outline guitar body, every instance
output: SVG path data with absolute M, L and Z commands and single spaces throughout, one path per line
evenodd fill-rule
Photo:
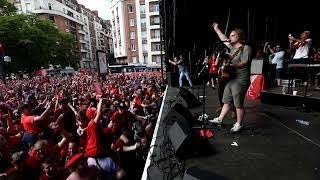
M 225 65 L 221 67 L 221 78 L 224 80 L 231 80 L 235 78 L 236 76 L 236 71 L 235 73 L 236 69 L 233 67 L 228 65 Z

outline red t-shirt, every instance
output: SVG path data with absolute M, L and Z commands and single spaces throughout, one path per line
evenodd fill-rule
M 101 142 L 101 138 L 102 132 L 101 134 L 99 128 L 100 128 L 98 123 L 95 123 L 93 119 L 89 122 L 87 130 L 87 138 L 86 153 L 88 157 L 96 157 L 102 154 L 103 152 L 102 144 Z
M 28 133 L 36 134 L 40 132 L 40 130 L 36 125 L 34 121 L 35 116 L 27 116 L 23 114 L 21 117 L 21 123 L 23 126 L 24 130 Z
M 216 63 L 216 59 L 211 58 L 209 62 L 209 73 L 212 74 L 217 74 L 218 72 L 218 66 L 214 63 Z
M 126 121 L 127 120 L 131 118 L 134 118 L 131 112 L 128 111 L 124 111 L 124 112 L 120 114 L 119 111 L 116 111 L 113 115 L 110 120 L 114 123 L 114 124 L 112 128 L 112 133 L 113 133 L 117 132 L 120 128 Z
M 134 108 L 135 108 L 139 109 L 143 107 L 141 106 L 142 102 L 142 98 L 140 96 L 136 96 L 133 100 L 135 103 Z

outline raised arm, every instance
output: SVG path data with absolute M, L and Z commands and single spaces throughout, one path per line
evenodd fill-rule
M 217 23 L 213 23 L 212 27 L 213 27 L 218 36 L 221 41 L 223 41 L 226 46 L 229 47 L 231 46 L 230 42 L 227 41 L 229 40 L 228 37 L 219 29 L 221 28 L 219 28 Z
M 56 99 L 57 98 L 53 98 L 51 102 L 49 104 L 46 109 L 40 116 L 36 116 L 34 119 L 34 121 L 41 121 L 46 118 L 49 114 L 53 105 L 54 103 L 55 105 Z
M 295 38 L 294 38 L 290 33 L 288 37 L 289 39 L 289 40 L 301 43 L 303 45 L 307 43 L 307 40 L 303 40 Z
M 94 121 L 96 123 L 100 122 L 99 121 L 102 109 L 102 98 L 100 98 L 99 101 L 97 109 L 97 113 L 95 118 Z
M 169 64 L 170 63 L 173 65 L 177 65 L 177 63 L 173 61 L 169 60 Z
M 70 104 L 72 103 L 68 103 L 69 108 L 73 111 L 76 116 L 78 113 L 76 109 Z

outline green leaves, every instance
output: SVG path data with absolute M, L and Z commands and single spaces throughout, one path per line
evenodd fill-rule
M 8 2 L 6 1 L 8 0 L 0 0 L 0 16 L 8 16 L 12 14 L 15 14 L 16 10 L 15 6 Z
M 58 30 L 51 21 L 46 20 L 42 20 L 35 15 L 11 15 L 9 16 L 0 16 L 0 42 L 4 43 L 6 48 L 6 55 L 12 57 L 12 62 L 10 66 L 11 71 L 22 71 L 33 72 L 33 71 L 49 64 L 71 65 L 75 64 L 76 59 L 73 50 L 74 39 L 71 35 Z

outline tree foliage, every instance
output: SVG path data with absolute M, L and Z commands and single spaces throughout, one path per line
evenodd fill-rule
M 49 64 L 74 65 L 76 57 L 73 52 L 73 48 L 74 38 L 69 34 L 61 32 L 57 29 L 53 22 L 41 19 L 35 15 L 12 15 L 8 16 L 0 16 L 0 42 L 4 43 L 6 50 L 6 55 L 11 56 L 12 60 L 10 66 L 12 71 L 24 71 L 31 72 L 41 67 L 47 66 Z
M 6 0 L 0 0 L 0 16 L 7 16 L 13 14 L 17 13 L 16 12 L 16 9 L 14 5 L 10 3 Z

